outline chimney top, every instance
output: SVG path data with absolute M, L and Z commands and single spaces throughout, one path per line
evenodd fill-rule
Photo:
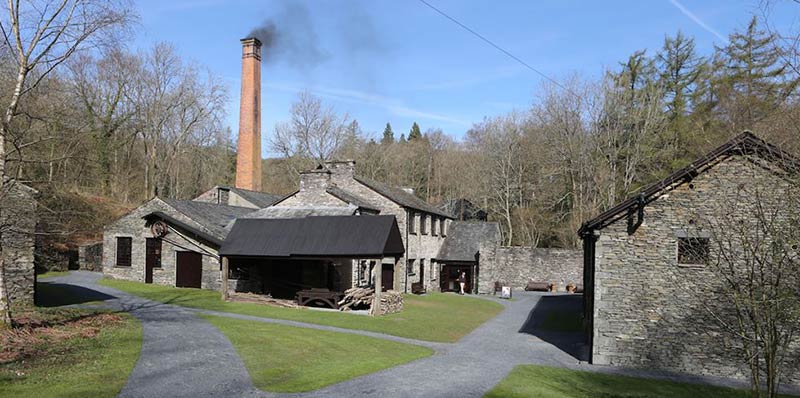
M 240 41 L 243 45 L 252 43 L 259 47 L 262 47 L 262 43 L 258 38 L 254 37 L 245 37 L 247 38 L 240 39 Z

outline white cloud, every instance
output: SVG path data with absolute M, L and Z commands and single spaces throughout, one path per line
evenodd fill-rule
M 723 42 L 727 43 L 728 39 L 723 35 L 716 30 L 701 19 L 695 14 L 689 10 L 678 0 L 669 0 L 672 5 L 679 9 L 682 13 L 693 21 L 702 28 L 707 31 L 711 33 Z
M 307 88 L 310 92 L 321 97 L 352 103 L 371 105 L 382 108 L 397 116 L 418 118 L 427 120 L 431 120 L 450 123 L 470 127 L 472 123 L 452 116 L 424 111 L 406 106 L 401 100 L 362 91 L 319 86 Z M 291 92 L 299 92 L 306 89 L 292 85 L 271 83 L 266 83 L 268 88 Z

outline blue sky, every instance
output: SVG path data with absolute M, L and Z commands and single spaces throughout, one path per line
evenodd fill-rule
M 271 136 L 276 122 L 285 120 L 298 91 L 307 89 L 323 98 L 324 102 L 358 120 L 365 132 L 380 135 L 386 122 L 390 122 L 396 134 L 406 133 L 415 120 L 423 129 L 440 128 L 457 139 L 462 137 L 474 122 L 512 110 L 527 108 L 536 98 L 543 78 L 466 32 L 417 0 L 308 0 L 304 1 L 188 0 L 142 0 L 137 3 L 141 17 L 132 48 L 146 48 L 159 41 L 171 41 L 182 56 L 204 65 L 227 84 L 230 95 L 227 120 L 234 133 L 237 129 L 241 58 L 239 39 L 266 20 L 280 18 L 288 7 L 307 9 L 309 19 L 303 23 L 295 22 L 287 36 L 317 37 L 307 44 L 317 50 L 317 63 L 293 63 L 285 53 L 265 53 L 262 74 L 263 103 L 262 136 Z M 681 31 L 695 38 L 699 53 L 709 53 L 715 44 L 720 45 L 731 30 L 745 26 L 754 12 L 760 15 L 758 0 L 699 0 L 579 1 L 575 0 L 525 1 L 490 1 L 428 0 L 431 4 L 464 23 L 557 81 L 575 73 L 596 78 L 638 49 L 658 50 L 665 36 Z M 779 5 L 772 22 L 781 29 L 791 28 L 796 22 L 800 7 L 788 1 Z

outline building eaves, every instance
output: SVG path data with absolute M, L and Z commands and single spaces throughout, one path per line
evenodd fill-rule
M 597 230 L 601 229 L 626 216 L 628 212 L 640 206 L 645 206 L 660 196 L 663 191 L 670 190 L 682 184 L 687 183 L 716 164 L 718 160 L 733 155 L 754 154 L 769 160 L 776 161 L 782 167 L 791 172 L 796 172 L 800 164 L 798 159 L 777 147 L 765 141 L 748 131 L 745 131 L 719 147 L 699 158 L 687 166 L 671 174 L 661 181 L 652 184 L 644 188 L 638 193 L 583 224 L 578 231 L 579 236 L 583 238 Z
M 430 204 L 414 195 L 399 188 L 393 187 L 387 185 L 365 177 L 355 176 L 355 180 L 371 189 L 379 194 L 400 205 L 405 207 L 424 212 L 441 216 L 450 219 L 454 219 L 454 216 L 431 204 Z

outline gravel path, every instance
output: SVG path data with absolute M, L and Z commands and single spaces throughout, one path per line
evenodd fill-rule
M 745 388 L 747 383 L 728 379 L 589 365 L 576 359 L 584 355 L 579 334 L 543 332 L 537 327 L 550 311 L 574 311 L 581 307 L 580 296 L 553 295 L 523 292 L 515 294 L 515 302 L 502 301 L 505 310 L 456 343 L 434 343 L 376 333 L 292 321 L 186 308 L 149 301 L 96 283 L 102 274 L 76 271 L 67 276 L 47 279 L 46 282 L 61 283 L 96 292 L 99 299 L 116 309 L 129 312 L 142 321 L 144 332 L 142 353 L 120 397 L 204 397 L 211 396 L 244 397 L 258 396 L 265 397 L 480 397 L 505 377 L 518 364 L 537 364 L 579 370 Z M 255 389 L 243 364 L 231 344 L 222 333 L 198 316 L 199 313 L 277 324 L 362 335 L 429 347 L 436 351 L 432 356 L 303 394 L 271 394 Z
M 245 397 L 263 395 L 252 384 L 246 369 L 228 339 L 218 330 L 191 311 L 176 306 L 157 303 L 110 288 L 98 285 L 97 281 L 102 275 L 98 273 L 75 271 L 66 276 L 50 278 L 42 282 L 66 284 L 78 290 L 89 289 L 111 297 L 103 302 L 109 307 L 130 313 L 143 323 L 143 342 L 141 354 L 126 385 L 118 397 Z

